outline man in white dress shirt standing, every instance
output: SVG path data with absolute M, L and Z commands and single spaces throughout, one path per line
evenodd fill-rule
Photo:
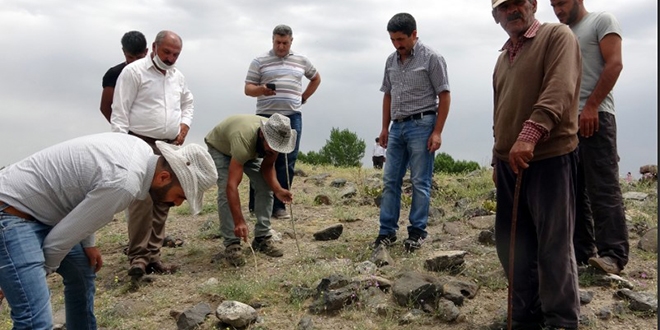
M 151 56 L 135 61 L 124 68 L 118 79 L 113 100 L 111 121 L 112 131 L 131 134 L 142 139 L 154 148 L 154 152 L 159 153 L 155 145 L 156 140 L 176 145 L 183 145 L 191 124 L 193 115 L 193 95 L 189 90 L 182 73 L 174 66 L 182 50 L 182 39 L 172 31 L 161 31 L 157 35 L 152 46 Z M 160 252 L 165 236 L 165 223 L 169 210 L 169 205 L 153 202 L 148 198 L 143 201 L 137 201 L 128 207 L 128 228 L 129 238 L 128 255 L 130 263 L 128 274 L 136 278 L 148 273 L 173 273 L 177 267 L 173 265 L 165 266 L 160 259 Z

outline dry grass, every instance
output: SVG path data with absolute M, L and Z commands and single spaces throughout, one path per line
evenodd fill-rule
M 379 193 L 380 171 L 368 169 L 339 169 L 327 167 L 311 167 L 301 163 L 300 167 L 309 177 L 297 177 L 294 184 L 295 201 L 293 210 L 301 251 L 298 255 L 295 241 L 285 235 L 280 246 L 286 252 L 283 258 L 269 258 L 257 253 L 256 261 L 246 248 L 247 265 L 239 269 L 220 263 L 211 263 L 213 256 L 222 250 L 221 240 L 213 237 L 218 233 L 218 222 L 215 204 L 215 188 L 207 193 L 203 215 L 190 216 L 186 205 L 171 211 L 166 234 L 184 239 L 185 244 L 178 248 L 162 248 L 164 262 L 181 264 L 181 271 L 173 275 L 154 276 L 155 281 L 135 287 L 127 276 L 128 262 L 122 250 L 127 242 L 126 225 L 123 213 L 98 233 L 98 241 L 106 263 L 97 278 L 96 310 L 99 326 L 108 329 L 176 329 L 176 320 L 169 315 L 171 311 L 182 311 L 201 302 L 208 302 L 214 310 L 224 299 L 238 300 L 250 304 L 261 303 L 258 313 L 265 321 L 249 329 L 292 329 L 307 312 L 308 301 L 291 298 L 290 289 L 295 286 L 315 287 L 318 280 L 332 274 L 356 275 L 353 264 L 369 259 L 371 252 L 368 247 L 378 232 L 378 208 L 373 205 L 362 205 L 362 201 L 371 200 Z M 401 245 L 390 252 L 396 263 L 394 268 L 384 271 L 384 276 L 393 276 L 397 272 L 411 269 L 423 271 L 424 260 L 432 251 L 461 249 L 468 252 L 465 270 L 457 277 L 479 283 L 482 287 L 476 299 L 468 301 L 460 308 L 465 320 L 455 324 L 444 324 L 430 316 L 403 327 L 397 320 L 408 311 L 395 305 L 385 316 L 376 315 L 358 306 L 347 309 L 336 315 L 312 315 L 316 329 L 474 329 L 490 323 L 506 310 L 506 284 L 494 247 L 480 245 L 476 239 L 480 230 L 470 227 L 463 215 L 464 209 L 455 207 L 457 201 L 467 202 L 467 208 L 494 208 L 494 203 L 486 200 L 493 187 L 489 170 L 483 170 L 472 176 L 436 175 L 434 179 L 439 188 L 433 195 L 432 206 L 445 209 L 445 217 L 429 228 L 429 239 L 423 249 L 413 255 L 405 254 Z M 657 292 L 657 255 L 643 252 L 636 248 L 639 236 L 631 235 L 631 261 L 628 270 L 644 269 L 653 272 L 653 280 L 632 279 L 642 291 Z M 648 201 L 635 203 L 625 202 L 632 221 L 652 227 L 657 226 L 657 194 L 654 186 L 633 187 L 625 186 L 623 190 L 636 189 L 654 193 Z M 656 320 L 628 313 L 607 321 L 597 321 L 589 329 L 657 329 Z M 583 307 L 583 311 L 591 314 L 604 306 L 612 306 L 612 288 L 588 287 L 597 294 L 592 304 Z M 338 241 L 316 242 L 312 236 L 313 232 L 338 223 L 344 224 L 344 233 Z M 330 187 L 330 181 L 343 177 L 359 191 L 352 201 L 344 201 L 339 196 L 340 188 Z M 61 314 L 63 303 L 61 277 L 54 275 L 48 278 L 51 286 L 53 309 Z M 442 228 L 445 221 L 455 221 L 462 230 L 460 235 L 448 235 Z M 12 328 L 6 303 L 0 314 L 0 330 Z M 290 221 L 272 220 L 273 228 L 280 233 L 292 230 Z M 314 205 L 314 198 L 319 194 L 325 194 L 333 201 L 332 206 Z M 322 186 L 315 185 L 307 178 L 323 173 L 331 174 Z M 215 317 L 211 315 L 199 329 L 219 329 Z M 400 236 L 404 236 L 408 209 L 403 208 Z M 246 179 L 241 187 L 242 200 L 247 200 Z M 217 278 L 217 284 L 204 284 L 211 278 Z

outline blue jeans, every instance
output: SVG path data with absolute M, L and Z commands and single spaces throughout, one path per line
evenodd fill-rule
M 295 149 L 290 153 L 285 155 L 280 153 L 275 163 L 276 176 L 279 183 L 284 189 L 290 189 L 293 179 L 296 160 L 298 155 L 302 131 L 302 116 L 300 112 L 285 116 L 290 119 L 291 128 L 295 130 L 297 134 Z M 274 201 L 273 210 L 285 209 L 285 204 L 275 197 Z M 249 209 L 254 210 L 254 190 L 251 184 L 250 189 Z M 270 115 L 261 115 L 259 116 L 270 117 Z M 287 168 L 288 170 L 288 175 L 289 179 L 287 182 Z M 288 162 L 288 168 L 287 165 L 287 160 Z
M 409 166 L 411 171 L 411 180 L 413 189 L 411 209 L 409 215 L 410 224 L 407 228 L 408 234 L 426 238 L 427 234 L 426 230 L 428 218 L 433 171 L 434 153 L 429 151 L 427 147 L 428 140 L 434 128 L 436 120 L 436 115 L 429 115 L 419 119 L 415 119 L 403 122 L 395 122 L 391 124 L 388 140 L 383 178 L 383 191 L 380 212 L 380 224 L 379 235 L 388 235 L 395 234 L 398 229 L 398 224 L 401 205 L 401 197 L 403 178 Z
M 272 212 L 273 202 L 273 193 L 260 172 L 261 164 L 262 159 L 254 159 L 246 162 L 243 166 L 243 172 L 249 177 L 251 184 L 255 189 L 255 198 L 256 206 L 254 210 L 257 219 L 254 230 L 255 237 L 263 237 L 268 235 L 271 227 L 270 218 Z M 217 195 L 218 213 L 220 224 L 220 232 L 224 240 L 224 246 L 228 246 L 236 243 L 240 243 L 240 238 L 236 237 L 234 233 L 234 222 L 228 202 L 226 193 L 231 157 L 223 154 L 209 145 L 206 146 L 215 163 L 218 175 L 217 183 L 218 191 Z
M 13 323 L 13 329 L 52 329 L 53 324 L 49 290 L 46 279 L 45 262 L 42 247 L 43 241 L 52 228 L 37 221 L 26 220 L 0 211 L 0 285 L 11 308 L 11 316 Z M 67 255 L 61 263 L 57 271 L 63 278 L 67 329 L 96 329 L 96 319 L 94 315 L 95 274 L 81 245 L 77 244 Z

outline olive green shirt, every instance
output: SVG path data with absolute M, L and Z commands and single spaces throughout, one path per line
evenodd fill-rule
M 210 146 L 222 153 L 233 158 L 242 164 L 257 158 L 257 152 L 256 148 L 259 129 L 262 121 L 268 120 L 260 116 L 249 114 L 231 115 L 212 129 L 205 137 L 205 142 Z

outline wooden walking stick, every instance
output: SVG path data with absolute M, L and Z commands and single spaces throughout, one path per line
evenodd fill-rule
M 514 259 L 516 229 L 520 190 L 523 172 L 520 168 L 516 180 L 514 195 L 510 238 L 509 257 L 509 264 L 508 271 L 509 275 L 507 307 L 507 330 L 512 330 L 513 300 Z
M 295 227 L 295 223 L 293 213 L 292 202 L 289 206 L 289 208 L 291 224 L 293 232 L 296 245 L 298 254 L 299 255 L 301 254 L 297 235 Z M 288 167 L 288 153 L 286 153 L 285 156 L 286 177 L 287 181 L 287 188 L 290 192 L 290 181 Z

